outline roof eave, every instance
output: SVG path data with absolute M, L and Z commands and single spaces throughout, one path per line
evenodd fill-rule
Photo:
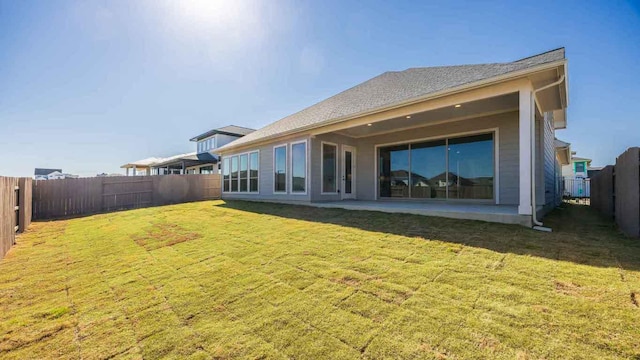
M 366 111 L 340 118 L 333 119 L 323 122 L 314 124 L 272 135 L 252 141 L 240 144 L 229 143 L 216 150 L 221 153 L 229 151 L 233 149 L 244 147 L 255 144 L 267 142 L 274 139 L 338 123 L 377 113 L 382 112 L 441 97 L 451 95 L 481 87 L 488 86 L 498 83 L 516 79 L 539 72 L 555 68 L 559 66 L 566 65 L 567 59 L 560 60 L 525 69 L 512 72 L 470 83 L 428 94 L 424 96 L 388 106 Z

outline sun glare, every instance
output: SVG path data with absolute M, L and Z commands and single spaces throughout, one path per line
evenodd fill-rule
M 183 0 L 169 3 L 170 12 L 182 26 L 183 30 L 188 30 L 198 32 L 202 32 L 209 35 L 218 35 L 240 37 L 245 37 L 256 31 L 259 20 L 259 12 L 258 5 L 249 0 Z

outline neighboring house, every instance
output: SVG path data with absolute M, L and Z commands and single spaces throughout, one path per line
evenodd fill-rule
M 121 168 L 125 169 L 125 176 L 133 175 L 131 176 L 144 175 L 151 175 L 151 165 L 155 164 L 164 160 L 163 158 L 151 157 L 122 165 Z
M 196 142 L 196 152 L 181 154 L 163 158 L 159 158 L 153 157 L 122 165 L 121 168 L 126 169 L 126 175 L 129 176 L 129 170 L 132 170 L 132 175 L 154 175 L 177 174 L 215 174 L 219 173 L 219 166 L 218 161 L 219 157 L 214 151 L 219 147 L 225 145 L 248 134 L 256 130 L 233 125 L 229 125 L 221 128 L 211 130 L 190 139 L 191 142 Z
M 591 159 L 574 156 L 577 152 L 571 152 L 571 163 L 566 165 L 562 167 L 562 173 L 565 178 L 569 177 L 572 178 L 588 178 L 588 170 L 590 166 L 592 161 Z
M 385 73 L 269 125 L 217 149 L 222 156 L 223 198 L 302 203 L 319 206 L 415 213 L 531 225 L 534 219 L 533 208 L 540 216 L 557 204 L 558 169 L 556 165 L 555 130 L 565 128 L 568 87 L 566 81 L 567 61 L 562 48 L 524 59 L 506 63 L 418 68 Z
M 36 168 L 34 172 L 34 180 L 51 180 L 71 178 L 78 178 L 78 175 L 74 175 L 62 172 L 62 169 L 52 169 Z
M 590 196 L 590 172 L 595 171 L 591 166 L 592 159 L 579 157 L 575 156 L 576 152 L 571 152 L 571 158 L 570 162 L 562 167 L 562 173 L 564 180 L 564 196 L 574 198 L 584 198 Z
M 62 173 L 62 169 L 53 169 L 39 168 L 35 168 L 34 175 L 35 180 L 46 180 L 48 179 L 48 175 L 54 173 L 54 172 L 61 173 Z

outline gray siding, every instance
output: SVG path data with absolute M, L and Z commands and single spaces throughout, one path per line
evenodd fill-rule
M 553 116 L 545 116 L 543 137 L 544 149 L 544 175 L 545 197 L 545 205 L 553 207 L 557 203 L 556 198 L 556 184 L 557 178 L 556 174 L 555 141 L 554 142 L 555 137 L 553 125 Z
M 356 161 L 357 167 L 355 183 L 356 198 L 362 200 L 374 200 L 377 179 L 375 145 L 402 142 L 408 142 L 419 139 L 444 137 L 452 135 L 480 131 L 498 128 L 499 176 L 498 186 L 500 204 L 517 205 L 519 198 L 519 152 L 518 111 L 507 113 L 401 131 L 364 138 L 353 138 L 333 133 L 308 138 L 308 195 L 273 194 L 273 146 L 285 143 L 281 140 L 268 145 L 259 146 L 260 154 L 260 186 L 258 194 L 223 194 L 224 199 L 236 198 L 262 200 L 285 201 L 333 201 L 342 199 L 340 193 L 322 195 L 321 190 L 321 145 L 323 141 L 338 144 L 338 179 L 341 179 L 342 161 L 341 157 L 343 144 L 356 147 Z M 285 141 L 289 144 L 305 137 Z M 342 188 L 339 182 L 338 189 Z
M 372 137 L 358 139 L 357 146 L 358 151 L 357 158 L 357 198 L 363 200 L 374 200 L 377 179 L 375 145 L 380 144 L 408 141 L 424 138 L 443 137 L 450 135 L 484 130 L 492 128 L 498 128 L 499 138 L 498 142 L 499 160 L 499 199 L 501 204 L 508 204 L 517 205 L 519 201 L 519 178 L 518 111 L 508 113 L 437 125 L 385 134 Z
M 284 141 L 279 141 L 272 144 L 263 145 L 256 148 L 252 148 L 241 151 L 240 153 L 249 152 L 259 150 L 259 193 L 222 193 L 222 199 L 245 199 L 282 201 L 291 202 L 308 202 L 310 199 L 310 193 L 309 188 L 305 195 L 288 193 L 284 194 L 273 194 L 274 184 L 273 147 L 303 140 L 307 140 L 307 146 L 310 147 L 309 142 L 307 137 L 301 137 L 292 140 Z M 310 152 L 308 147 L 307 152 L 307 187 L 309 187 L 311 182 L 310 171 L 310 157 L 309 159 Z M 290 164 L 288 161 L 287 165 L 288 171 L 287 176 L 290 177 Z M 228 155 L 224 155 L 225 158 L 236 154 L 232 153 Z M 288 147 L 288 153 L 291 147 Z
M 214 135 L 216 139 L 216 148 L 218 148 L 238 139 L 239 137 L 227 135 L 225 134 L 217 134 L 215 135 Z

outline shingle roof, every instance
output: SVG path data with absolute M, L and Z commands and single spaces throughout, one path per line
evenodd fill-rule
M 277 121 L 228 144 L 219 149 L 226 149 L 248 144 L 262 139 L 296 131 L 298 129 L 320 126 L 325 123 L 392 106 L 397 105 L 435 93 L 460 86 L 465 85 L 536 66 L 565 59 L 565 52 L 564 47 L 554 50 L 512 62 L 487 64 L 412 68 L 402 71 L 394 71 L 386 72 L 380 75 L 289 116 Z
M 53 169 L 39 168 L 35 168 L 34 175 L 37 176 L 45 176 L 50 174 L 54 172 L 60 172 L 61 174 L 62 170 L 60 169 Z
M 234 136 L 240 136 L 238 137 L 244 136 L 256 131 L 257 130 L 249 128 L 233 125 L 229 125 L 216 129 L 210 130 L 194 137 L 189 141 L 198 141 L 206 138 L 211 136 L 215 134 L 224 134 Z

